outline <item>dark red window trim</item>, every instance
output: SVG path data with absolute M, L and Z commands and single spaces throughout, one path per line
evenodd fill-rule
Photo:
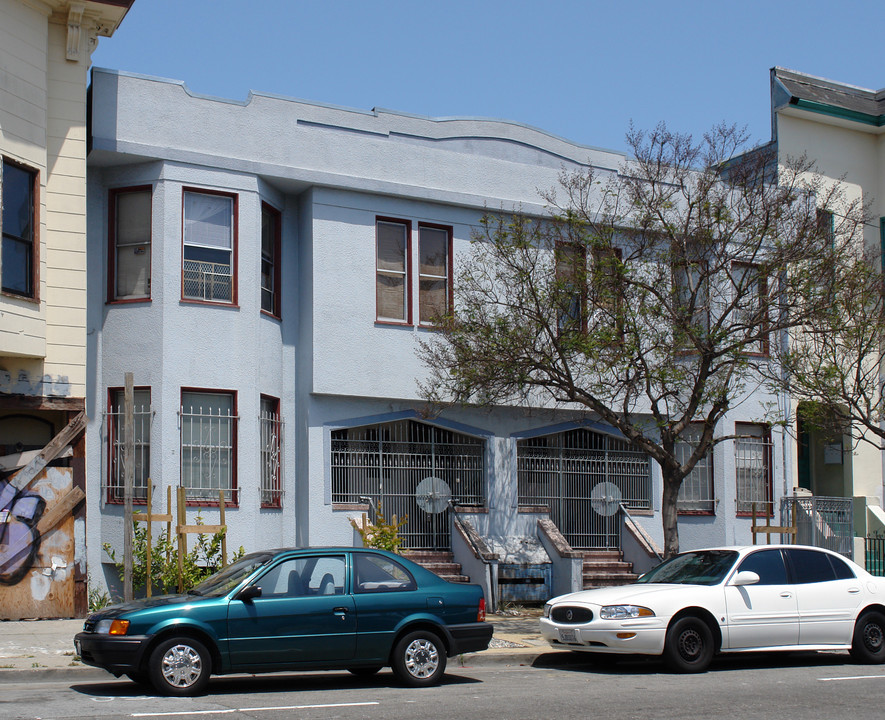
M 763 441 L 765 476 L 765 508 L 761 508 L 757 513 L 757 517 L 765 517 L 767 512 L 769 517 L 773 517 L 774 509 L 772 453 L 772 443 L 771 428 L 768 424 L 745 422 L 735 422 L 735 435 L 741 435 L 741 428 L 762 428 L 762 435 L 758 436 Z M 736 511 L 736 517 L 752 517 L 752 511 Z
M 409 326 L 413 325 L 412 304 L 412 224 L 410 220 L 383 216 L 376 216 L 375 220 L 376 250 L 375 256 L 376 264 L 375 286 L 376 290 L 376 323 L 384 325 Z M 406 234 L 405 262 L 406 288 L 405 292 L 406 312 L 406 319 L 398 321 L 379 317 L 377 302 L 377 281 L 379 270 L 377 261 L 378 257 L 378 222 L 383 222 L 404 225 Z
M 183 404 L 183 393 L 226 394 L 232 396 L 232 416 L 234 420 L 231 429 L 231 498 L 225 497 L 225 507 L 239 507 L 238 466 L 238 426 L 239 422 L 238 403 L 238 395 L 236 390 L 199 387 L 183 386 L 180 388 L 179 405 L 179 414 Z M 216 500 L 199 500 L 187 499 L 186 503 L 187 507 L 217 507 L 221 504 Z M 179 430 L 179 485 L 182 486 L 181 465 L 182 458 L 181 447 L 181 435 Z M 181 420 L 179 415 L 179 428 Z
M 116 486 L 111 483 L 116 471 L 116 463 L 114 447 L 116 441 L 117 423 L 118 417 L 112 422 L 107 423 L 107 455 L 108 481 L 105 490 L 105 499 L 107 504 L 118 505 L 124 504 L 124 500 L 113 497 L 112 488 Z M 124 391 L 125 387 L 107 387 L 107 413 L 111 413 L 115 406 L 113 401 L 116 394 Z M 146 505 L 147 499 L 133 496 L 133 505 Z M 151 394 L 151 386 L 134 386 L 133 391 L 146 391 Z
M 276 499 L 269 501 L 261 501 L 259 507 L 269 509 L 278 509 L 282 508 L 282 462 L 280 462 L 277 467 L 274 482 L 277 492 Z M 279 443 L 278 452 L 282 461 L 283 446 L 281 408 L 281 403 L 279 398 L 264 394 L 260 394 L 260 401 L 271 401 L 274 406 L 274 413 L 278 419 L 277 428 Z M 260 495 L 263 488 L 259 488 Z
M 117 197 L 124 194 L 139 192 L 150 192 L 153 196 L 153 185 L 140 185 L 110 189 L 108 193 L 108 241 L 107 304 L 126 304 L 151 302 L 152 296 L 152 286 L 146 298 L 116 298 L 116 219 Z M 154 253 L 152 232 L 151 233 L 151 275 L 153 275 L 153 261 Z M 151 201 L 151 216 L 150 221 L 152 230 L 152 214 L 153 210 Z
M 453 226 L 423 222 L 418 222 L 418 251 L 416 260 L 417 264 L 417 272 L 419 284 L 419 298 L 418 321 L 419 325 L 426 328 L 432 328 L 435 326 L 431 323 L 421 321 L 420 294 L 420 280 L 422 276 L 420 270 L 420 252 L 421 230 L 423 228 L 434 229 L 443 231 L 447 233 L 446 283 L 446 311 L 450 312 L 453 307 Z
M 181 247 L 180 282 L 181 302 L 185 303 L 238 308 L 238 198 L 238 194 L 214 189 L 187 186 L 183 186 L 181 198 Z M 231 302 L 188 298 L 184 296 L 184 271 L 183 266 L 184 262 L 185 232 L 185 203 L 184 199 L 186 193 L 191 193 L 221 196 L 231 198 L 233 202 L 232 213 L 232 275 Z
M 264 201 L 261 203 L 262 219 L 262 228 L 263 226 L 263 214 L 266 212 L 275 217 L 274 250 L 273 248 L 274 276 L 273 278 L 274 284 L 273 308 L 271 312 L 264 309 L 259 298 L 259 306 L 261 309 L 261 313 L 281 320 L 282 294 L 281 269 L 281 237 L 282 215 L 280 211 Z

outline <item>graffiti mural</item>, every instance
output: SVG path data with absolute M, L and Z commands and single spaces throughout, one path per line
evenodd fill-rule
M 7 481 L 0 481 L 0 620 L 18 620 L 28 618 L 75 617 L 76 568 L 79 563 L 85 567 L 85 546 L 78 552 L 75 537 L 76 524 L 81 522 L 79 534 L 82 539 L 85 528 L 82 520 L 75 520 L 70 499 L 82 495 L 73 485 L 73 470 L 68 467 L 49 467 L 42 470 L 26 488 L 20 489 Z
M 17 585 L 33 566 L 40 548 L 40 535 L 37 526 L 47 503 L 38 493 L 19 490 L 7 481 L 0 481 L 0 585 Z

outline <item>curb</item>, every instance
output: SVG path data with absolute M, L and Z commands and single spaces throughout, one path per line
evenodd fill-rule
M 513 652 L 485 652 L 473 653 L 450 659 L 450 667 L 464 669 L 500 666 L 526 666 L 553 667 L 583 663 L 580 654 L 567 651 L 524 650 Z M 60 668 L 0 669 L 0 685 L 12 683 L 38 680 L 48 682 L 69 681 L 73 680 L 86 681 L 104 681 L 111 682 L 117 679 L 110 673 L 102 669 L 90 666 L 81 665 Z

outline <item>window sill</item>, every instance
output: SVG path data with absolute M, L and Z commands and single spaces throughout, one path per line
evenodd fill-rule
M 149 304 L 153 301 L 151 297 L 146 297 L 144 298 L 136 298 L 114 299 L 108 299 L 106 302 L 107 305 L 120 305 L 143 304 Z
M 195 299 L 182 297 L 180 300 L 180 304 L 199 305 L 223 308 L 228 308 L 240 310 L 238 303 L 219 301 L 214 301 Z
M 376 326 L 387 327 L 402 327 L 409 328 L 413 327 L 413 323 L 404 321 L 382 320 L 376 319 L 375 324 Z
M 260 312 L 261 315 L 270 319 L 281 322 L 282 319 L 280 314 L 273 313 L 263 309 L 261 309 Z
M 33 297 L 22 295 L 4 290 L 0 292 L 0 296 L 5 298 L 14 299 L 31 304 L 40 305 L 40 301 L 39 297 Z

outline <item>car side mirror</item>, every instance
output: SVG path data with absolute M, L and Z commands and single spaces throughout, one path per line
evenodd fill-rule
M 237 594 L 237 599 L 246 602 L 250 601 L 254 598 L 261 597 L 262 593 L 261 587 L 256 585 L 249 585 Z
M 760 583 L 760 577 L 756 572 L 750 571 L 740 571 L 732 578 L 731 585 L 738 586 L 744 586 Z

